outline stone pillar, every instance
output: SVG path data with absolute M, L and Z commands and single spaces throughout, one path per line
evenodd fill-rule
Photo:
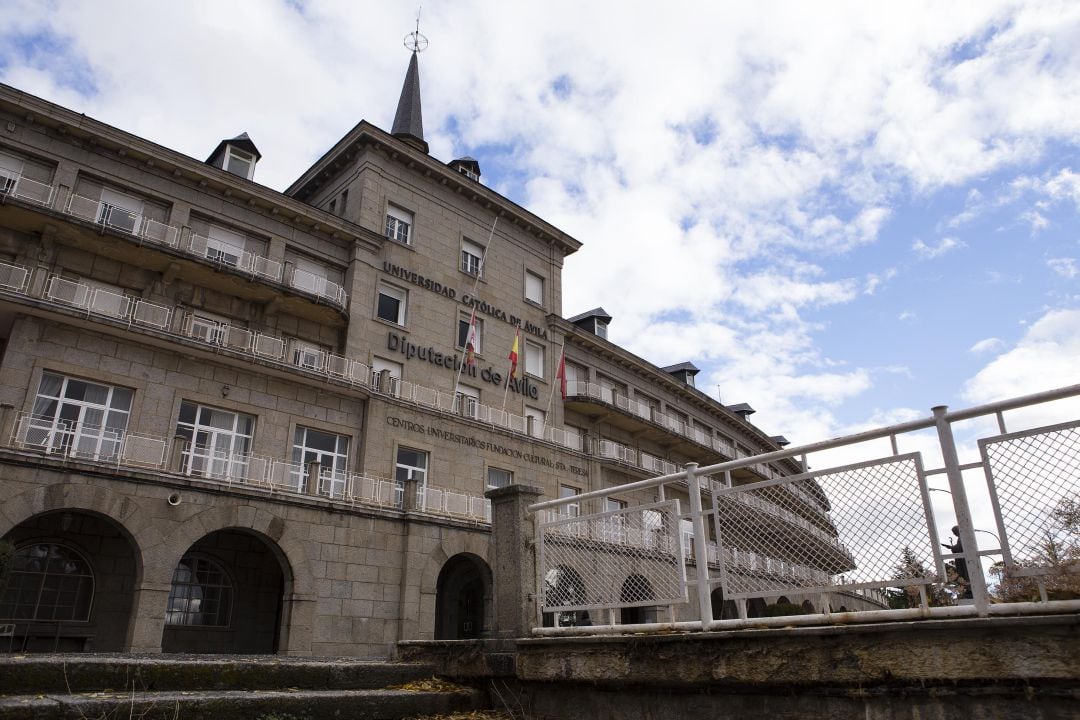
M 127 648 L 130 653 L 160 653 L 162 649 L 162 638 L 165 625 L 165 612 L 172 583 L 157 583 L 144 581 L 134 592 L 131 614 L 132 619 L 128 629 Z
M 488 491 L 485 495 L 492 503 L 494 610 L 493 635 L 498 638 L 512 638 L 527 637 L 536 620 L 536 542 L 534 517 L 526 513 L 526 507 L 539 501 L 543 493 L 542 488 L 525 485 L 510 485 Z

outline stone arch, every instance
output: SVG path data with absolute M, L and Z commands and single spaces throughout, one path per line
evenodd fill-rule
M 625 624 L 634 624 L 653 623 L 657 621 L 657 606 L 643 604 L 656 597 L 652 585 L 646 577 L 638 573 L 632 573 L 624 580 L 620 592 L 620 603 L 625 604 L 620 613 L 620 623 Z
M 417 585 L 407 585 L 407 597 L 404 606 L 405 615 L 401 620 L 402 624 L 401 637 L 408 639 L 433 639 L 435 635 L 435 625 L 438 577 L 445 563 L 455 555 L 466 553 L 478 557 L 490 568 L 490 535 L 473 532 L 444 533 L 427 552 Z M 493 601 L 489 601 L 485 610 L 488 617 L 494 617 L 492 610 Z
M 747 601 L 747 617 L 750 618 L 766 617 L 766 601 L 762 598 L 758 597 L 756 598 L 752 598 Z
M 36 571 L 28 566 L 26 572 L 10 573 L 7 582 L 21 588 L 14 596 L 23 596 L 37 583 L 33 605 L 13 604 L 0 609 L 5 621 L 13 621 L 12 646 L 27 651 L 77 652 L 84 651 L 120 652 L 126 650 L 135 620 L 136 598 L 143 562 L 139 544 L 122 522 L 107 512 L 117 510 L 116 497 L 98 487 L 69 494 L 59 491 L 40 493 L 36 499 L 45 502 L 22 506 L 42 509 L 6 528 L 3 537 L 22 549 L 41 549 Z M 50 586 L 72 592 L 71 582 L 75 580 L 75 562 L 63 562 L 63 569 L 48 570 L 63 556 L 62 547 L 82 558 L 89 587 L 79 585 L 89 592 L 85 614 L 65 617 L 63 603 L 50 607 L 44 578 L 51 577 Z M 10 522 L 12 513 L 5 513 L 5 519 Z
M 722 588 L 717 587 L 710 595 L 713 620 L 728 619 L 738 619 L 738 614 L 737 604 L 732 600 L 725 599 Z
M 487 634 L 491 626 L 492 585 L 492 574 L 489 565 L 481 558 L 470 553 L 459 553 L 449 558 L 441 568 L 436 584 L 434 635 L 436 640 L 452 640 L 478 638 Z
M 171 580 L 162 638 L 163 652 L 263 654 L 279 651 L 281 637 L 286 636 L 285 597 L 291 597 L 292 573 L 284 554 L 265 535 L 249 529 L 231 527 L 206 533 L 184 551 Z
M 546 571 L 543 581 L 543 592 L 540 600 L 544 605 L 559 606 L 584 605 L 587 600 L 586 584 L 580 572 L 570 564 L 561 564 Z M 593 620 L 588 611 L 562 611 L 558 612 L 544 612 L 542 621 L 544 626 L 564 626 L 593 625 Z
M 279 638 L 276 644 L 279 652 L 299 655 L 310 654 L 317 593 L 304 540 L 289 530 L 289 525 L 283 516 L 266 507 L 264 503 L 230 503 L 207 506 L 186 516 L 163 542 L 157 546 L 153 564 L 166 587 L 171 588 L 173 574 L 184 554 L 204 537 L 219 531 L 239 531 L 251 534 L 261 540 L 277 560 L 284 577 Z M 167 592 L 160 602 L 158 638 L 163 636 L 167 598 Z
M 816 611 L 814 606 L 810 599 L 804 599 L 801 605 L 803 611 L 807 614 L 814 614 Z

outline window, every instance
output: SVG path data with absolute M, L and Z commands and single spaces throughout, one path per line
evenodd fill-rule
M 625 385 L 610 378 L 606 378 L 602 375 L 597 375 L 596 380 L 600 386 L 600 397 L 605 403 L 609 403 L 615 405 L 617 397 L 626 397 L 626 385 Z
M 560 507 L 560 514 L 564 517 L 578 517 L 580 514 L 580 502 L 566 503 Z M 581 489 L 564 485 L 559 485 L 559 499 L 573 498 L 581 494 Z
M 544 378 L 544 347 L 526 340 L 525 345 L 525 369 L 528 374 L 541 378 Z
M 587 384 L 588 380 L 588 370 L 583 366 L 569 362 L 565 362 L 565 376 L 568 396 L 581 395 L 586 395 L 588 392 Z
M 380 284 L 378 289 L 377 308 L 377 317 L 384 320 L 403 326 L 405 325 L 405 316 L 407 295 L 405 291 L 388 285 Z
M 0 620 L 85 621 L 89 620 L 92 599 L 94 594 L 94 579 L 90 565 L 76 550 L 61 544 L 49 543 L 35 543 L 18 548 L 11 559 L 6 583 L 0 589 Z
M 544 278 L 530 271 L 526 271 L 525 276 L 525 299 L 540 305 L 544 305 Z
M 459 317 L 459 321 L 457 339 L 457 348 L 466 349 L 469 333 L 469 323 L 470 315 L 462 313 Z M 484 325 L 483 320 L 479 318 L 475 318 L 474 322 L 476 330 L 474 352 L 479 355 L 483 353 L 483 329 Z
M 255 421 L 253 416 L 210 407 L 188 401 L 182 401 L 175 436 L 184 438 L 190 443 L 185 453 L 184 472 L 198 476 L 247 478 L 248 461 Z
M 319 462 L 321 472 L 332 474 L 331 481 L 340 479 L 343 484 L 348 465 L 348 451 L 349 437 L 301 426 L 296 426 L 292 454 L 292 464 L 302 466 L 299 475 L 294 480 L 299 487 L 302 481 L 307 479 L 308 467 L 311 462 Z
M 23 171 L 23 162 L 17 158 L 0 152 L 0 196 L 13 191 L 15 186 Z
M 489 467 L 487 473 L 487 489 L 490 490 L 508 486 L 513 483 L 513 472 L 499 468 Z
M 233 267 L 243 267 L 247 264 L 243 262 L 245 254 L 246 240 L 245 236 L 237 232 L 215 225 L 210 225 L 207 230 L 208 234 L 206 252 L 206 258 Z
M 207 343 L 220 344 L 224 342 L 225 333 L 230 323 L 228 319 L 199 309 L 190 313 L 187 319 L 187 327 L 186 334 L 191 337 Z
M 399 363 L 394 362 L 375 357 L 372 364 L 373 375 L 372 380 L 373 389 L 397 396 L 400 390 L 400 382 L 403 375 L 403 366 Z
M 461 270 L 471 275 L 478 276 L 482 274 L 482 265 L 485 252 L 483 247 L 469 240 L 463 240 L 461 254 Z
M 225 160 L 225 164 L 224 169 L 228 172 L 237 175 L 246 179 L 251 179 L 255 162 L 254 155 L 239 149 L 234 146 L 229 145 Z
M 31 417 L 25 427 L 20 429 L 25 444 L 52 453 L 95 459 L 110 459 L 117 456 L 129 417 L 133 393 L 130 389 L 94 383 L 46 372 L 41 378 Z
M 594 322 L 595 335 L 603 339 L 608 339 L 607 327 L 607 323 L 601 320 L 597 319 Z
M 140 227 L 143 209 L 143 202 L 139 199 L 108 188 L 102 188 L 101 201 L 98 212 L 97 222 L 134 234 Z
M 228 627 L 232 601 L 232 583 L 221 565 L 210 558 L 188 554 L 184 556 L 175 569 L 167 605 L 166 624 L 178 626 Z
M 325 292 L 328 273 L 326 266 L 303 257 L 291 256 L 291 261 L 294 266 L 292 277 L 292 286 L 319 296 Z
M 342 192 L 340 197 L 339 212 L 340 216 L 344 217 L 346 210 L 349 191 L 347 189 Z
M 546 417 L 545 411 L 538 409 L 526 406 L 525 411 L 525 416 L 527 420 L 531 420 L 531 426 L 530 433 L 533 437 L 542 438 L 544 434 L 545 421 Z
M 477 415 L 477 409 L 480 402 L 480 390 L 463 384 L 459 384 L 457 394 L 459 411 L 463 416 L 475 418 Z
M 611 498 L 605 498 L 604 511 L 607 512 L 622 510 L 628 507 L 628 501 Z
M 414 217 L 413 213 L 393 205 L 388 205 L 386 219 L 386 236 L 391 239 L 406 245 L 411 244 L 411 229 L 414 223 Z
M 398 447 L 395 469 L 395 504 L 401 507 L 404 496 L 405 483 L 411 481 L 415 482 L 418 493 L 423 493 L 426 486 L 426 477 L 428 462 L 428 452 L 402 447 Z
M 326 364 L 326 359 L 329 354 L 329 348 L 297 339 L 289 340 L 291 362 L 296 366 L 322 372 Z

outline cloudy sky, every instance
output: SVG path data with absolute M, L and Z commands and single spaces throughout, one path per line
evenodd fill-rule
M 1080 381 L 1080 2 L 838 3 L 702 3 L 424 0 L 420 27 L 431 43 L 420 59 L 425 129 L 434 156 L 445 161 L 467 153 L 479 159 L 486 183 L 585 242 L 566 268 L 564 316 L 602 305 L 613 317 L 611 338 L 660 366 L 691 359 L 701 369 L 697 386 L 727 403 L 750 402 L 758 411 L 753 420 L 766 431 L 804 443 L 876 423 L 927 415 L 936 403 L 958 407 Z M 255 179 L 282 190 L 361 118 L 389 129 L 408 58 L 401 40 L 415 22 L 416 6 L 399 0 L 197 2 L 0 0 L 0 81 L 201 159 L 222 139 L 247 130 L 265 155 Z

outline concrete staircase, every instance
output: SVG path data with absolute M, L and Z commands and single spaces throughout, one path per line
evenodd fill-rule
M 336 658 L 317 659 L 255 656 L 0 655 L 0 720 L 86 720 L 139 718 L 145 720 L 317 720 L 322 718 L 376 720 L 394 720 L 485 708 L 484 695 L 476 690 L 422 682 L 432 679 L 435 669 L 429 664 L 364 661 Z M 388 689 L 409 683 L 430 687 L 420 690 Z

